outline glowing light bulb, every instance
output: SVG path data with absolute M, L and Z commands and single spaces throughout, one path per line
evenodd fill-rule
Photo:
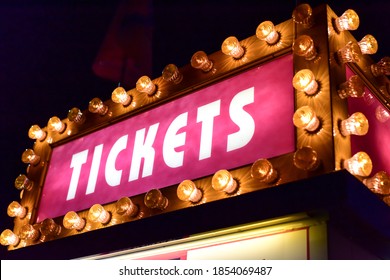
M 84 123 L 86 119 L 85 114 L 83 114 L 81 110 L 79 108 L 75 107 L 68 111 L 67 117 L 70 122 L 73 122 L 78 124 L 82 124 Z
M 148 76 L 141 76 L 136 83 L 136 89 L 140 92 L 145 93 L 150 96 L 154 95 L 156 92 L 156 86 Z
M 316 170 L 319 166 L 320 164 L 320 160 L 318 157 L 317 153 L 312 147 L 308 146 L 306 146 L 299 148 L 294 154 L 293 158 L 293 162 L 296 167 L 302 170 L 308 171 L 312 171 Z
M 349 63 L 347 62 L 355 63 L 359 62 L 362 55 L 361 49 L 360 48 L 357 42 L 351 41 L 344 46 L 344 47 L 337 51 L 337 56 L 340 62 L 343 63 Z
M 233 193 L 237 190 L 238 186 L 238 184 L 236 180 L 235 180 L 230 172 L 226 170 L 219 170 L 213 175 L 212 180 L 212 188 L 218 191 L 223 191 L 229 194 Z
M 55 116 L 50 118 L 47 125 L 48 129 L 48 130 L 56 132 L 61 133 L 65 130 L 66 126 L 58 117 Z
M 364 114 L 360 112 L 357 112 L 353 114 L 347 119 L 342 121 L 340 125 L 340 131 L 343 136 L 351 135 L 363 135 L 367 134 L 369 128 L 369 124 L 367 119 Z
M 18 203 L 19 202 L 14 201 L 10 203 L 7 209 L 7 212 L 8 216 L 13 217 L 17 217 L 21 218 L 21 219 L 25 217 L 27 213 L 27 209 Z
M 163 210 L 167 208 L 168 204 L 169 203 L 167 198 L 164 196 L 163 195 L 160 190 L 156 189 L 151 189 L 153 190 L 148 191 L 145 196 L 144 199 L 144 204 L 149 208 L 154 209 L 158 209 Z
M 380 171 L 373 176 L 374 177 L 368 178 L 363 180 L 363 182 L 369 189 L 375 193 L 383 195 L 389 195 L 390 193 L 390 176 L 384 171 Z
M 303 57 L 307 60 L 313 60 L 317 55 L 317 51 L 315 47 L 313 39 L 310 36 L 306 35 L 300 35 L 294 42 L 292 47 L 294 54 Z
M 361 176 L 365 177 L 369 176 L 372 170 L 373 165 L 371 160 L 368 154 L 364 152 L 358 152 L 352 157 L 351 158 L 344 161 L 344 168 L 346 169 L 353 175 Z
M 276 181 L 278 177 L 278 173 L 276 169 L 274 169 L 271 162 L 266 159 L 258 159 L 252 164 L 251 169 L 251 175 L 252 177 L 257 179 L 261 182 L 268 183 L 272 183 Z
M 26 149 L 22 154 L 21 158 L 22 162 L 33 165 L 33 166 L 37 165 L 40 161 L 40 156 L 36 155 L 34 151 L 35 150 L 30 149 Z
M 85 227 L 86 221 L 82 218 L 75 212 L 74 211 L 71 211 L 67 212 L 63 219 L 63 226 L 68 229 L 72 229 L 81 230 Z
M 347 30 L 355 30 L 359 27 L 359 23 L 360 23 L 359 17 L 355 11 L 351 9 L 348 9 L 339 17 L 335 19 L 334 23 L 336 28 L 338 32 L 341 32 Z
M 39 229 L 42 235 L 49 237 L 50 236 L 58 236 L 61 232 L 61 226 L 57 224 L 56 224 L 54 220 L 50 218 L 47 218 L 41 222 L 41 226 Z
M 376 119 L 382 123 L 383 123 L 387 122 L 390 118 L 390 114 L 388 110 L 387 110 L 382 106 L 378 106 L 375 111 L 375 113 Z
M 192 57 L 190 63 L 191 61 L 191 65 L 193 68 L 202 70 L 204 72 L 208 72 L 213 69 L 213 62 L 210 60 L 209 59 L 207 55 L 204 51 L 197 51 Z
M 118 87 L 113 90 L 111 98 L 113 102 L 121 104 L 124 106 L 126 106 L 130 104 L 132 100 L 132 96 L 122 87 Z
M 310 5 L 308 4 L 299 4 L 294 10 L 292 16 L 294 22 L 301 25 L 306 28 L 310 28 L 313 24 L 314 23 L 312 13 L 312 9 Z
M 116 203 L 116 213 L 123 216 L 128 216 L 132 217 L 137 215 L 138 211 L 139 210 L 137 205 L 135 205 L 129 197 L 121 197 Z
M 378 43 L 374 36 L 373 36 L 369 34 L 365 36 L 358 42 L 358 44 L 361 50 L 362 54 L 374 54 L 377 52 L 378 48 Z
M 91 113 L 96 113 L 102 116 L 107 114 L 108 110 L 108 106 L 104 104 L 102 100 L 98 98 L 94 98 L 89 102 L 89 106 L 88 108 Z
M 375 64 L 372 64 L 371 66 L 371 70 L 372 74 L 376 77 L 383 75 L 390 75 L 390 57 L 385 57 Z
M 303 106 L 298 109 L 295 112 L 293 116 L 293 122 L 296 127 L 306 129 L 306 130 L 311 132 L 315 131 L 319 128 L 320 124 L 320 122 L 316 115 L 314 110 L 309 106 Z
M 245 54 L 245 50 L 244 49 L 241 45 L 237 38 L 233 36 L 231 36 L 229 37 L 223 41 L 221 48 L 222 52 L 227 55 L 231 56 L 236 59 L 240 59 Z
M 276 30 L 274 24 L 270 21 L 265 21 L 258 25 L 258 26 L 256 30 L 256 37 L 261 40 L 265 41 L 269 44 L 271 45 L 276 44 L 279 40 L 280 37 L 278 32 Z
M 318 89 L 318 84 L 312 71 L 308 69 L 304 69 L 299 71 L 294 75 L 292 83 L 295 89 L 299 91 L 303 91 L 307 94 L 309 95 L 313 95 L 317 93 Z
M 20 230 L 19 235 L 20 238 L 26 240 L 30 240 L 34 241 L 38 239 L 40 237 L 40 233 L 33 225 L 29 224 L 25 224 Z
M 182 81 L 183 77 L 182 73 L 181 73 L 176 65 L 172 64 L 168 64 L 164 69 L 162 73 L 162 75 L 163 79 L 167 81 L 172 82 L 175 84 L 179 84 Z
M 201 190 L 197 188 L 194 182 L 190 180 L 183 180 L 179 185 L 177 189 L 177 195 L 180 200 L 185 201 L 189 201 L 193 203 L 197 203 L 201 200 L 203 195 Z
M 340 98 L 345 99 L 343 98 L 352 97 L 359 98 L 364 96 L 365 90 L 365 86 L 363 82 L 359 76 L 355 75 L 350 77 L 347 81 L 341 84 L 340 84 L 339 88 L 337 92 Z
M 21 190 L 25 190 L 29 191 L 32 190 L 33 186 L 34 186 L 34 182 L 29 179 L 26 175 L 22 174 L 20 174 L 15 180 L 14 184 L 16 189 Z
M 89 210 L 88 215 L 88 219 L 89 221 L 99 223 L 106 224 L 110 221 L 111 217 L 110 213 L 107 211 L 105 209 L 102 205 L 98 204 L 94 204 Z
M 46 132 L 41 129 L 38 125 L 32 125 L 29 130 L 28 133 L 29 138 L 32 139 L 40 140 L 40 141 L 44 140 L 46 136 Z
M 18 235 L 17 235 L 10 230 L 9 229 L 5 229 L 1 234 L 0 237 L 0 241 L 1 245 L 6 246 L 12 245 L 15 246 L 18 244 L 20 239 L 19 239 Z

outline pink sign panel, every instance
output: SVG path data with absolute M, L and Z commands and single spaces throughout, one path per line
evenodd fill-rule
M 153 188 L 161 188 L 180 183 L 185 179 L 194 179 L 209 175 L 220 169 L 231 169 L 251 163 L 260 158 L 268 158 L 294 151 L 295 147 L 294 130 L 292 119 L 294 108 L 294 93 L 291 84 L 293 73 L 292 55 L 288 55 L 177 99 L 171 102 L 160 106 L 54 148 L 45 181 L 38 211 L 38 221 L 63 215 L 70 211 L 84 210 L 97 203 L 102 204 L 113 202 L 124 196 L 132 196 L 144 193 Z

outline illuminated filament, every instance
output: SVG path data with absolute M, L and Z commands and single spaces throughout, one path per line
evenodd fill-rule
M 95 113 L 100 115 L 102 116 L 107 114 L 108 110 L 108 106 L 104 104 L 102 100 L 98 98 L 93 98 L 89 103 L 89 104 L 88 108 L 91 113 Z
M 84 227 L 86 223 L 84 219 L 79 216 L 76 212 L 72 211 L 70 211 L 64 216 L 63 220 L 63 224 L 65 228 L 70 229 L 82 230 Z
M 113 102 L 121 104 L 124 106 L 126 106 L 130 104 L 132 100 L 132 96 L 122 87 L 118 87 L 113 90 L 111 98 Z
M 219 170 L 213 175 L 212 180 L 212 188 L 218 191 L 224 191 L 224 192 L 229 194 L 233 193 L 237 190 L 238 186 L 238 184 L 236 180 L 235 180 L 230 172 L 226 170 Z
M 66 126 L 58 117 L 54 116 L 55 117 L 50 118 L 47 125 L 48 129 L 48 130 L 56 132 L 61 133 L 65 130 Z
M 146 194 L 144 198 L 144 205 L 151 209 L 158 209 L 163 210 L 167 208 L 168 204 L 169 203 L 167 198 L 162 194 L 160 190 L 156 189 L 149 190 Z
M 335 26 L 338 32 L 341 32 L 347 30 L 355 30 L 359 27 L 359 23 L 360 23 L 359 17 L 355 11 L 351 9 L 348 9 L 339 17 L 335 19 Z
M 307 146 L 299 148 L 294 154 L 293 159 L 293 161 L 294 165 L 298 168 L 302 170 L 309 171 L 313 171 L 317 169 L 319 167 L 320 163 L 317 153 L 312 147 Z
M 310 36 L 306 35 L 300 35 L 294 42 L 292 47 L 294 54 L 303 57 L 307 60 L 313 60 L 317 55 L 317 51 L 315 47 L 313 39 Z
M 390 75 L 390 57 L 385 57 L 375 64 L 372 64 L 371 66 L 371 70 L 372 74 L 376 77 L 383 75 Z
M 371 160 L 367 153 L 363 152 L 358 152 L 352 157 L 351 158 L 344 161 L 344 168 L 348 170 L 352 175 L 362 176 L 365 177 L 369 176 L 372 170 L 373 165 Z
M 34 151 L 31 149 L 26 149 L 22 154 L 21 161 L 22 159 L 22 162 L 33 165 L 37 165 L 40 161 L 40 156 L 36 155 Z
M 156 86 L 148 76 L 141 76 L 136 83 L 136 89 L 140 92 L 145 93 L 150 96 L 154 95 L 156 91 Z
M 268 183 L 272 183 L 276 181 L 278 177 L 278 172 L 273 167 L 271 162 L 266 159 L 259 159 L 253 163 L 251 167 L 251 176 L 256 179 L 257 179 L 261 182 Z
M 310 28 L 313 24 L 314 23 L 312 13 L 312 9 L 310 5 L 306 4 L 300 4 L 302 5 L 298 5 L 294 10 L 292 16 L 294 22 L 301 25 L 306 28 Z
M 223 41 L 221 48 L 222 52 L 227 55 L 231 56 L 236 59 L 240 59 L 245 54 L 245 50 L 244 49 L 241 45 L 237 38 L 233 36 L 231 36 L 229 37 Z
M 295 89 L 299 91 L 303 91 L 307 94 L 309 95 L 313 95 L 317 93 L 318 89 L 318 84 L 312 71 L 308 69 L 304 69 L 299 71 L 294 75 L 292 83 Z
M 210 60 L 209 59 L 207 55 L 204 51 L 197 51 L 192 57 L 190 63 L 191 61 L 191 65 L 193 68 L 202 70 L 204 72 L 209 72 L 213 67 L 213 62 Z
M 57 224 L 56 224 L 54 220 L 50 218 L 44 219 L 41 223 L 40 231 L 42 235 L 47 236 L 58 236 L 61 232 L 61 226 Z
M 380 171 L 373 176 L 374 177 L 368 178 L 363 180 L 363 182 L 369 189 L 375 193 L 383 195 L 390 195 L 390 178 L 388 174 L 384 171 Z
M 357 135 L 363 135 L 367 134 L 369 128 L 369 124 L 367 119 L 364 114 L 360 112 L 357 112 L 353 114 L 347 119 L 342 121 L 340 125 L 340 131 L 343 136 L 352 135 L 350 134 Z
M 378 43 L 374 36 L 373 36 L 369 34 L 365 36 L 364 36 L 361 41 L 358 42 L 359 47 L 360 47 L 362 54 L 374 54 L 377 52 L 378 48 Z
M 29 138 L 32 139 L 40 140 L 40 141 L 44 140 L 46 136 L 46 132 L 41 129 L 38 125 L 32 125 L 29 130 L 28 133 Z
M 293 122 L 296 127 L 306 129 L 306 130 L 311 132 L 315 131 L 319 128 L 320 124 L 320 122 L 316 115 L 315 111 L 309 106 L 303 106 L 296 110 L 293 116 Z
M 387 122 L 390 118 L 390 114 L 388 110 L 386 110 L 383 106 L 379 105 L 376 109 L 375 113 L 376 119 L 382 123 L 383 123 Z
M 13 217 L 17 217 L 21 218 L 21 219 L 25 217 L 27 213 L 27 209 L 18 203 L 19 202 L 14 201 L 10 203 L 7 209 L 7 212 L 8 216 Z
M 20 174 L 15 180 L 14 184 L 16 189 L 20 190 L 24 190 L 28 191 L 32 190 L 33 186 L 34 186 L 34 182 L 29 179 L 26 175 L 22 174 Z
M 88 220 L 92 222 L 106 224 L 110 221 L 111 216 L 109 212 L 105 210 L 105 209 L 102 205 L 98 204 L 94 204 L 89 210 L 88 215 Z
M 116 207 L 116 213 L 123 216 L 128 216 L 132 217 L 137 215 L 138 211 L 138 206 L 134 204 L 130 198 L 128 197 L 122 197 L 117 201 L 115 205 Z
M 180 200 L 185 201 L 189 201 L 193 203 L 197 203 L 201 200 L 203 195 L 201 190 L 197 188 L 194 182 L 190 180 L 183 180 L 179 185 L 177 189 L 177 195 Z
M 1 245 L 6 246 L 12 245 L 15 246 L 18 244 L 20 239 L 19 239 L 18 235 L 17 235 L 10 230 L 9 229 L 5 229 L 1 234 L 0 237 L 0 241 Z
M 361 57 L 362 53 L 359 46 L 356 42 L 352 41 L 349 41 L 344 47 L 337 51 L 338 58 L 341 63 L 349 63 L 347 62 L 355 63 L 359 62 Z
M 82 113 L 82 112 L 79 108 L 75 107 L 68 111 L 68 113 L 67 117 L 70 122 L 74 122 L 75 123 L 80 124 L 84 123 L 86 119 L 85 114 Z
M 345 82 L 340 85 L 338 90 L 337 92 L 340 98 L 344 99 L 345 98 L 350 97 L 359 98 L 364 96 L 365 90 L 365 86 L 363 82 L 359 76 L 357 75 L 353 75 L 355 76 L 352 76 Z
M 26 240 L 30 240 L 34 241 L 38 239 L 40 237 L 40 233 L 34 226 L 30 224 L 25 224 L 21 229 L 19 233 L 19 237 L 22 239 Z
M 265 41 L 269 44 L 271 45 L 276 44 L 279 40 L 280 37 L 278 32 L 276 30 L 274 24 L 270 21 L 265 21 L 258 25 L 258 26 L 256 30 L 256 35 L 258 39 Z
M 182 73 L 181 73 L 176 65 L 172 64 L 168 64 L 164 69 L 162 73 L 162 75 L 163 79 L 167 81 L 172 82 L 175 84 L 179 84 L 182 81 L 183 77 Z

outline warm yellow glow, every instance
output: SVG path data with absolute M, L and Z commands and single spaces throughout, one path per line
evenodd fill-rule
M 310 171 L 316 170 L 319 166 L 320 164 L 320 160 L 318 157 L 317 152 L 311 147 L 307 146 L 299 148 L 294 154 L 293 159 L 293 161 L 294 165 L 301 170 Z
M 268 183 L 272 183 L 276 181 L 278 177 L 278 173 L 276 169 L 274 169 L 271 162 L 266 159 L 259 159 L 253 163 L 251 167 L 251 176 L 256 179 L 257 179 L 261 182 Z
M 350 41 L 342 48 L 337 52 L 338 58 L 341 63 L 349 63 L 347 62 L 355 63 L 359 62 L 362 55 L 362 54 L 361 50 L 357 42 L 351 41 Z
M 294 42 L 292 47 L 294 54 L 303 57 L 307 60 L 313 60 L 317 55 L 317 51 L 315 47 L 313 39 L 310 36 L 306 35 L 300 35 Z
M 345 136 L 353 134 L 354 135 L 363 135 L 367 134 L 369 127 L 369 123 L 367 119 L 364 114 L 360 112 L 357 112 L 353 114 L 347 119 L 342 121 L 340 126 L 340 130 L 341 134 Z
M 309 106 L 303 106 L 298 109 L 295 112 L 293 116 L 293 122 L 296 127 L 305 129 L 308 131 L 314 131 L 318 129 L 320 125 L 320 122 L 316 115 L 315 111 Z
M 390 118 L 390 112 L 383 107 L 384 106 L 379 105 L 376 109 L 375 113 L 376 119 L 382 123 L 383 123 L 387 122 Z
M 163 70 L 162 75 L 163 79 L 167 81 L 172 82 L 176 84 L 178 84 L 182 81 L 183 77 L 182 73 L 181 73 L 176 65 L 172 64 L 168 64 Z
M 355 30 L 359 27 L 359 23 L 360 23 L 359 17 L 355 11 L 351 9 L 348 9 L 339 17 L 335 19 L 335 25 L 338 32 L 339 32 L 347 30 Z
M 104 224 L 106 224 L 110 221 L 111 217 L 110 213 L 107 211 L 105 209 L 102 205 L 98 204 L 94 204 L 89 210 L 88 215 L 88 220 L 92 222 L 96 222 Z
M 136 89 L 140 92 L 145 93 L 150 96 L 152 96 L 156 91 L 156 86 L 148 76 L 143 76 L 139 78 L 136 83 Z
M 38 239 L 40 235 L 40 233 L 33 225 L 29 224 L 25 224 L 21 229 L 19 235 L 20 238 L 26 240 L 31 240 L 33 241 Z
M 91 113 L 96 113 L 103 116 L 104 115 L 108 112 L 108 106 L 104 104 L 102 100 L 98 98 L 93 98 L 89 103 L 89 104 L 88 108 Z
M 373 36 L 369 34 L 365 36 L 358 42 L 358 44 L 362 53 L 365 54 L 374 54 L 377 52 L 378 48 L 378 43 L 374 36 Z
M 47 218 L 41 222 L 41 227 L 39 228 L 42 235 L 47 236 L 58 236 L 61 232 L 61 226 L 57 224 L 56 224 L 54 220 L 50 218 Z
M 168 199 L 164 196 L 163 195 L 161 191 L 157 189 L 153 189 L 149 191 L 148 191 L 145 196 L 144 199 L 144 204 L 149 208 L 154 209 L 158 209 L 163 210 L 167 208 L 169 201 L 168 203 Z
M 385 57 L 375 64 L 372 64 L 371 67 L 371 71 L 373 75 L 377 77 L 383 75 L 390 75 L 390 57 Z
M 70 122 L 74 122 L 75 123 L 80 124 L 84 123 L 86 118 L 85 116 L 79 108 L 75 107 L 68 111 L 68 113 L 67 117 Z
M 117 201 L 115 205 L 116 207 L 116 213 L 120 215 L 134 217 L 132 216 L 136 216 L 138 212 L 138 206 L 133 203 L 132 200 L 128 197 L 122 197 Z
M 19 242 L 19 237 L 14 233 L 10 230 L 9 229 L 5 229 L 1 234 L 0 237 L 0 241 L 1 245 L 6 246 L 12 245 L 14 246 L 18 244 Z
M 30 191 L 33 187 L 34 183 L 25 175 L 24 174 L 20 174 L 15 180 L 14 184 L 16 189 L 21 190 L 25 190 Z
M 212 180 L 212 188 L 218 191 L 223 191 L 229 194 L 233 193 L 237 190 L 238 186 L 238 184 L 236 180 L 235 180 L 230 172 L 226 170 L 219 170 L 213 175 Z
M 191 65 L 193 68 L 202 70 L 204 72 L 209 72 L 213 67 L 213 62 L 210 60 L 209 59 L 207 55 L 204 51 L 197 51 L 192 57 L 190 63 L 191 61 Z
M 202 198 L 203 195 L 201 190 L 197 188 L 194 182 L 190 180 L 183 180 L 179 185 L 177 189 L 177 195 L 180 200 L 185 201 L 189 201 L 195 203 L 199 202 Z
M 234 58 L 239 59 L 244 55 L 245 51 L 236 37 L 232 36 L 229 37 L 223 41 L 221 48 L 222 52 L 227 55 L 231 56 Z
M 34 151 L 35 150 L 30 149 L 26 149 L 22 154 L 21 161 L 28 164 L 37 165 L 40 161 L 40 156 L 36 155 Z
M 111 98 L 113 102 L 121 104 L 124 106 L 126 106 L 130 104 L 132 100 L 132 96 L 122 87 L 118 87 L 114 89 L 112 93 Z
M 7 212 L 8 216 L 12 217 L 16 217 L 23 218 L 25 217 L 27 213 L 27 209 L 21 205 L 16 201 L 14 201 L 10 203 L 7 209 Z
M 276 30 L 274 24 L 270 21 L 265 21 L 258 25 L 258 26 L 256 30 L 256 35 L 258 39 L 265 41 L 269 44 L 271 45 L 277 43 L 279 40 L 279 34 Z
M 354 97 L 356 98 L 363 97 L 365 92 L 365 86 L 363 82 L 359 76 L 357 75 L 353 75 L 355 76 L 352 76 L 345 82 L 340 85 L 338 91 L 337 91 L 339 96 L 343 99 L 349 97 Z
M 292 16 L 294 22 L 301 25 L 306 28 L 310 28 L 313 24 L 312 8 L 311 7 L 309 4 L 299 4 L 294 10 Z
M 375 193 L 383 195 L 390 195 L 390 176 L 384 171 L 380 171 L 373 176 L 374 177 L 368 178 L 363 180 L 363 182 L 369 189 Z
M 351 158 L 344 161 L 344 168 L 346 169 L 353 175 L 361 176 L 366 177 L 370 175 L 373 167 L 372 162 L 368 154 L 364 152 L 358 152 L 352 157 Z
M 40 140 L 40 141 L 44 140 L 46 136 L 46 132 L 41 129 L 38 125 L 32 125 L 29 130 L 28 133 L 29 138 L 32 139 Z
M 318 89 L 318 84 L 312 71 L 308 69 L 304 69 L 299 71 L 294 75 L 292 83 L 295 89 L 299 91 L 303 91 L 307 94 L 309 95 L 313 95 L 317 93 Z
M 56 116 L 50 118 L 47 125 L 48 129 L 48 130 L 56 132 L 61 133 L 65 130 L 66 127 L 64 123 Z
M 72 211 L 70 211 L 64 216 L 63 220 L 63 224 L 65 228 L 70 229 L 82 230 L 84 227 L 86 223 L 84 219 L 79 216 L 76 212 Z

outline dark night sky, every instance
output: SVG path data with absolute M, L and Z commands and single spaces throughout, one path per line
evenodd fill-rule
M 140 17 L 126 21 L 119 35 L 119 41 L 122 47 L 132 48 L 131 53 L 137 53 L 138 58 L 134 65 L 141 67 L 143 71 L 133 73 L 127 72 L 126 80 L 121 79 L 113 80 L 102 78 L 93 71 L 93 67 L 99 60 L 100 51 L 120 5 L 126 5 L 131 8 L 137 1 L 45 1 L 39 0 L 29 1 L 0 1 L 0 92 L 3 101 L 0 106 L 1 118 L 0 130 L 3 134 L 0 141 L 2 153 L 0 160 L 0 231 L 12 226 L 12 219 L 7 216 L 6 211 L 8 204 L 13 200 L 18 200 L 18 192 L 13 186 L 15 178 L 21 173 L 25 173 L 26 165 L 21 162 L 21 155 L 24 150 L 32 147 L 33 141 L 28 138 L 27 133 L 30 126 L 36 123 L 42 127 L 46 126 L 47 120 L 54 115 L 65 118 L 68 110 L 74 106 L 86 110 L 89 100 L 95 97 L 107 100 L 118 83 L 128 84 L 127 89 L 133 88 L 137 79 L 144 74 L 154 78 L 160 76 L 164 66 L 170 63 L 182 66 L 188 63 L 193 53 L 200 50 L 210 53 L 218 51 L 223 40 L 232 34 L 241 40 L 253 35 L 258 24 L 265 20 L 270 20 L 277 24 L 289 19 L 295 6 L 299 1 L 288 1 L 274 0 L 265 5 L 263 1 L 244 0 L 206 1 L 185 0 L 150 1 L 149 5 Z M 368 34 L 374 35 L 379 43 L 379 52 L 372 58 L 377 61 L 384 56 L 389 55 L 390 41 L 388 34 L 390 27 L 390 2 L 385 0 L 359 1 L 353 0 L 344 1 L 328 1 L 329 6 L 340 16 L 348 7 L 354 9 L 360 17 L 360 28 L 352 33 L 357 40 Z M 130 35 L 147 37 L 151 43 L 151 49 L 129 39 Z M 324 1 L 305 1 L 314 7 Z M 152 67 L 147 67 L 147 61 L 152 57 Z M 144 30 L 151 32 L 144 35 Z M 138 32 L 138 26 L 143 31 Z M 0 248 L 2 254 L 5 248 Z

